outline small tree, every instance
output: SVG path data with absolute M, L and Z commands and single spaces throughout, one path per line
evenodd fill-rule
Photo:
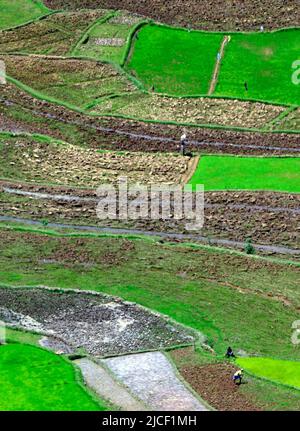
M 250 255 L 256 254 L 255 253 L 255 249 L 253 245 L 252 246 L 252 241 L 249 237 L 246 241 L 245 246 L 245 252 Z

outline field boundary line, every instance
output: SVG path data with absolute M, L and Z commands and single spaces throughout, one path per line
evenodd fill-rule
M 142 20 L 133 27 L 128 36 L 126 44 L 126 49 L 123 56 L 122 60 L 120 64 L 122 68 L 126 66 L 126 64 L 130 61 L 131 57 L 134 47 L 134 39 L 139 31 L 145 26 L 149 24 L 151 24 L 152 20 L 148 19 L 149 20 L 143 19 L 145 20 Z
M 281 123 L 284 118 L 285 118 L 291 113 L 295 111 L 299 108 L 297 105 L 292 105 L 294 106 L 291 106 L 274 118 L 265 124 L 264 129 L 267 131 L 274 125 L 278 122 L 280 122 Z
M 78 48 L 89 34 L 91 30 L 99 24 L 103 24 L 110 20 L 112 18 L 118 15 L 119 11 L 109 11 L 109 9 L 107 14 L 102 17 L 97 19 L 90 24 L 84 31 L 82 35 L 76 43 L 70 49 L 66 55 L 69 56 L 74 56 L 76 55 L 76 51 Z
M 194 397 L 210 411 L 217 411 L 217 409 L 216 409 L 209 404 L 204 398 L 202 398 L 200 394 L 194 390 L 190 384 L 186 381 L 180 372 L 180 371 L 176 365 L 172 357 L 169 353 L 168 351 L 163 352 L 163 353 L 167 358 L 171 365 L 174 371 L 174 373 L 181 382 L 187 389 L 190 392 L 194 395 Z
M 244 249 L 245 243 L 241 241 L 232 240 L 214 237 L 204 236 L 197 234 L 185 234 L 176 232 L 154 231 L 146 231 L 137 229 L 102 227 L 90 225 L 76 225 L 53 222 L 49 222 L 46 226 L 56 229 L 71 229 L 87 233 L 101 234 L 104 236 L 106 235 L 124 237 L 124 235 L 131 238 L 132 237 L 139 239 L 146 237 L 152 240 L 159 239 L 178 239 L 188 243 L 190 241 L 199 241 L 202 245 L 215 246 L 215 248 L 222 248 L 226 250 L 230 249 L 230 247 Z M 300 249 L 292 248 L 280 245 L 268 245 L 252 243 L 256 250 L 289 255 L 289 256 L 300 255 Z M 34 219 L 0 215 L 0 228 L 1 226 L 1 222 L 16 223 L 20 223 L 29 226 L 43 226 L 43 221 Z M 51 233 L 44 232 L 47 234 L 58 236 L 60 235 L 56 231 L 50 231 Z
M 181 184 L 188 184 L 190 180 L 193 176 L 196 170 L 200 159 L 200 155 L 194 157 L 189 161 L 190 166 L 188 166 L 188 170 L 187 171 L 183 176 L 181 182 Z
M 90 232 L 82 230 L 81 232 L 76 232 L 77 225 L 72 225 L 73 232 L 65 233 L 43 226 L 41 222 L 36 222 L 36 225 L 40 225 L 40 228 L 28 227 L 30 224 L 30 220 L 15 218 L 15 221 L 7 222 L 13 224 L 4 224 L 0 215 L 0 229 L 21 232 L 29 232 L 43 235 L 56 237 L 93 238 L 125 238 L 133 240 L 150 242 L 160 244 L 158 241 L 160 239 L 159 234 L 148 236 L 144 234 L 116 233 L 102 232 L 104 233 L 93 231 L 93 226 L 88 226 L 91 230 Z M 252 259 L 262 260 L 280 265 L 286 265 L 300 267 L 300 262 L 292 260 L 278 258 L 268 257 L 260 255 L 250 255 L 245 252 L 220 246 L 216 246 L 208 243 L 207 244 L 201 243 L 195 243 L 187 241 L 181 243 L 175 242 L 160 243 L 164 246 L 173 247 L 178 247 L 207 250 L 207 251 L 220 253 L 231 254 Z
M 166 24 L 158 21 L 152 20 L 151 25 L 154 25 L 167 28 L 168 29 L 174 29 L 188 32 L 192 31 L 194 32 L 203 33 L 230 35 L 243 34 L 247 35 L 252 34 L 260 34 L 260 30 L 254 31 L 237 31 L 225 31 L 207 30 L 203 30 L 192 28 L 183 27 L 175 25 Z M 300 26 L 292 26 L 290 27 L 286 27 L 276 28 L 272 30 L 268 31 L 265 30 L 264 33 L 267 34 L 273 33 L 284 32 L 294 30 L 300 30 Z
M 21 24 L 15 26 L 2 29 L 0 29 L 0 35 L 1 33 L 2 32 L 6 32 L 15 30 L 35 23 L 39 21 L 47 18 L 55 14 L 61 13 L 65 13 L 67 11 L 63 10 L 56 10 L 52 11 L 49 11 L 49 13 L 40 16 L 36 18 Z
M 216 88 L 217 84 L 222 61 L 224 56 L 225 50 L 226 45 L 230 42 L 230 36 L 224 36 L 218 54 L 215 65 L 208 93 L 209 96 L 213 94 Z
M 35 90 L 31 87 L 14 78 L 7 75 L 6 77 L 9 82 L 15 85 L 33 97 L 54 104 L 61 106 L 76 112 L 96 118 L 106 117 L 109 118 L 117 118 L 126 119 L 134 121 L 138 121 L 144 123 L 169 125 L 183 126 L 197 128 L 203 128 L 219 130 L 226 130 L 246 132 L 269 133 L 280 134 L 278 133 L 295 134 L 300 134 L 300 130 L 280 130 L 270 131 L 262 129 L 240 127 L 236 126 L 212 124 L 206 124 L 188 123 L 172 121 L 167 121 L 147 119 L 119 114 L 104 113 L 88 113 L 83 109 L 73 105 L 45 95 L 37 90 Z M 104 64 L 113 64 L 108 62 Z

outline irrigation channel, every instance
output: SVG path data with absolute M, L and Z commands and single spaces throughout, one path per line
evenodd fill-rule
M 73 225 L 58 223 L 53 223 L 49 222 L 46 227 L 61 229 L 65 229 L 90 232 L 118 235 L 135 235 L 155 237 L 165 239 L 187 241 L 198 241 L 209 245 L 213 245 L 243 249 L 245 244 L 242 242 L 231 240 L 207 237 L 196 234 L 175 233 L 152 231 L 148 231 L 132 229 L 104 227 L 81 225 Z M 253 245 L 256 250 L 263 252 L 280 254 L 285 255 L 300 256 L 300 249 L 296 249 L 282 246 L 272 246 L 253 243 Z M 44 226 L 41 221 L 16 217 L 10 216 L 0 216 L 0 221 L 5 222 L 20 223 L 32 226 Z
M 13 188 L 7 187 L 3 187 L 3 192 L 10 194 L 14 194 L 22 196 L 27 196 L 36 199 L 43 199 L 55 201 L 74 202 L 83 202 L 97 203 L 99 198 L 93 197 L 83 197 L 74 195 L 62 194 L 58 194 L 35 192 L 31 192 Z M 252 211 L 262 211 L 280 213 L 300 214 L 300 208 L 278 207 L 274 207 L 262 205 L 233 204 L 226 204 L 226 208 L 235 209 L 244 209 Z M 225 204 L 210 204 L 206 203 L 204 208 L 223 208 Z M 135 203 L 138 203 L 137 199 Z

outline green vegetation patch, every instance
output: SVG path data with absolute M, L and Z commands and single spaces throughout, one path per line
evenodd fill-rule
M 38 18 L 50 12 L 50 10 L 44 5 L 42 1 L 34 0 L 0 0 L 0 30 L 17 26 Z
M 223 38 L 223 34 L 205 33 L 165 27 L 159 25 L 151 24 L 142 28 L 139 32 L 134 47 L 133 55 L 127 66 L 128 70 L 143 82 L 149 90 L 153 85 L 156 92 L 172 94 L 173 95 L 194 95 L 207 94 L 208 92 L 218 52 Z
M 205 190 L 267 190 L 300 193 L 300 158 L 294 157 L 246 157 L 224 156 L 201 156 L 198 166 L 190 182 L 195 188 L 197 184 L 204 184 Z
M 221 97 L 262 100 L 275 103 L 300 105 L 299 84 L 293 83 L 292 77 L 295 72 L 293 65 L 295 61 L 299 59 L 300 45 L 300 29 L 291 29 L 269 33 L 235 33 L 229 34 L 230 40 L 226 45 L 221 64 L 217 85 L 214 94 Z M 147 89 L 153 89 L 157 92 L 180 96 L 189 95 L 207 95 L 209 88 L 221 43 L 225 33 L 212 33 L 186 30 L 151 24 L 142 28 L 134 42 L 132 55 L 127 66 L 129 71 L 143 83 Z
M 48 351 L 33 346 L 18 344 L 8 344 L 0 347 L 0 381 L 2 389 L 0 393 L 0 411 L 10 410 L 35 411 L 39 410 L 48 411 L 58 410 L 62 411 L 77 410 L 105 410 L 104 404 L 98 404 L 84 389 L 77 381 L 77 377 L 73 366 L 64 359 Z
M 105 10 L 81 10 L 83 11 L 55 13 L 41 20 L 37 21 L 25 26 L 19 27 L 13 30 L 0 32 L 0 52 L 5 53 L 28 53 L 54 55 L 66 55 L 82 35 L 88 26 L 94 21 L 107 13 Z
M 236 98 L 256 99 L 279 103 L 300 105 L 300 86 L 292 82 L 292 76 L 295 71 L 292 66 L 295 61 L 299 60 L 300 46 L 300 29 L 292 29 L 270 33 L 232 34 L 230 42 L 226 48 L 225 56 L 221 66 L 218 83 L 215 94 L 221 96 L 228 96 Z M 248 90 L 244 87 L 247 82 Z
M 116 93 L 130 92 L 134 89 L 133 85 L 127 80 L 126 76 L 121 73 L 112 66 L 104 63 L 103 64 L 92 61 L 57 59 L 31 58 L 23 56 L 10 56 L 2 55 L 0 59 L 6 62 L 7 75 L 17 80 L 19 86 L 27 85 L 24 89 L 35 96 L 46 100 L 53 101 L 74 109 L 84 109 L 85 105 L 94 102 L 94 100 Z
M 238 358 L 237 361 L 238 365 L 244 368 L 248 371 L 256 375 L 256 376 L 268 379 L 274 382 L 292 386 L 300 389 L 300 362 L 296 361 L 279 360 L 277 359 L 258 357 L 249 357 L 247 358 Z
M 52 287 L 91 290 L 107 293 L 142 305 L 171 317 L 178 322 L 200 331 L 208 337 L 208 341 L 217 353 L 224 355 L 225 350 L 230 344 L 235 351 L 241 349 L 251 354 L 259 354 L 265 356 L 279 355 L 283 358 L 296 358 L 298 354 L 290 340 L 292 322 L 297 319 L 297 308 L 300 302 L 299 277 L 299 268 L 285 264 L 276 264 L 266 260 L 238 255 L 206 248 L 195 249 L 140 240 L 125 239 L 108 237 L 98 238 L 79 236 L 70 238 L 56 237 L 27 232 L 14 232 L 2 229 L 0 233 L 0 267 L 6 269 L 0 272 L 0 281 L 3 285 L 34 286 L 43 284 Z M 285 306 L 277 297 L 286 297 L 292 306 Z
M 109 61 L 121 64 L 124 58 L 130 36 L 136 25 L 141 22 L 141 18 L 125 13 L 126 12 L 117 14 L 110 19 L 106 21 L 103 20 L 95 24 L 85 36 L 81 42 L 72 53 L 75 56 L 79 56 L 93 58 L 97 60 L 102 60 Z

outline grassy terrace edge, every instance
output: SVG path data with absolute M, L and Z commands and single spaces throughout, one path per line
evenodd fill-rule
M 99 114 L 91 113 L 87 113 L 87 111 L 76 106 L 45 95 L 12 77 L 7 75 L 7 80 L 36 99 L 58 105 L 84 115 L 96 118 L 117 118 L 130 120 L 144 123 L 155 124 L 168 125 L 183 126 L 195 128 L 201 128 L 217 130 L 225 130 L 241 132 L 255 132 L 267 134 L 278 134 L 282 133 L 289 134 L 300 134 L 300 130 L 284 130 L 279 129 L 273 130 L 266 130 L 266 125 L 261 128 L 250 128 L 242 127 L 211 124 L 200 124 L 170 121 L 166 121 L 146 119 L 118 114 L 105 113 Z M 115 65 L 106 61 L 102 63 Z M 90 61 L 92 59 L 82 58 L 81 59 Z M 75 60 L 79 58 L 71 58 Z M 93 58 L 92 61 L 96 61 Z M 213 99 L 215 97 L 209 97 Z M 223 99 L 220 96 L 219 99 Z M 277 119 L 273 119 L 274 122 Z

